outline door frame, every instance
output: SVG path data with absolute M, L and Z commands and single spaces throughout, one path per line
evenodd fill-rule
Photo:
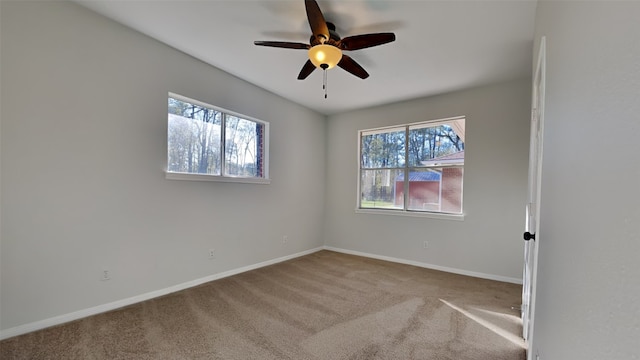
M 530 168 L 527 205 L 527 232 L 534 231 L 535 237 L 525 244 L 529 251 L 529 260 L 525 255 L 525 262 L 529 261 L 530 268 L 529 279 L 524 279 L 528 275 L 523 271 L 523 284 L 529 284 L 529 296 L 527 309 L 523 309 L 523 336 L 527 343 L 527 359 L 532 360 L 534 356 L 531 352 L 534 328 L 536 291 L 540 226 L 540 208 L 543 150 L 544 120 L 546 76 L 546 37 L 542 36 L 540 40 L 537 62 L 532 85 L 532 110 L 530 144 Z M 530 224 L 531 212 L 533 212 L 533 224 Z M 530 207 L 533 201 L 533 209 Z M 525 290 L 523 286 L 523 295 Z M 525 267 L 529 264 L 525 263 Z

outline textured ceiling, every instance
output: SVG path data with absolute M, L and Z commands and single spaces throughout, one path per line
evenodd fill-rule
M 305 80 L 297 80 L 297 76 L 307 57 L 307 51 L 253 46 L 253 40 L 291 41 L 309 43 L 310 32 L 303 0 L 237 0 L 231 1 L 209 0 L 175 0 L 171 1 L 149 0 L 75 0 L 80 4 L 262 88 L 324 114 L 331 114 L 398 101 L 444 93 L 465 88 L 530 76 L 536 1 L 518 0 L 484 1 L 370 0 L 341 0 L 317 1 L 327 21 L 334 22 L 341 37 L 374 32 L 395 32 L 397 41 L 380 46 L 347 53 L 370 73 L 370 77 L 362 80 L 337 67 L 328 71 L 328 99 L 324 98 L 322 87 L 322 71 L 316 70 Z

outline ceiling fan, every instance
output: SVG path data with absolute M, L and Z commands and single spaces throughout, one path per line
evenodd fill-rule
M 316 0 L 305 0 L 306 13 L 312 32 L 309 44 L 291 42 L 271 41 L 255 41 L 254 45 L 283 48 L 308 50 L 309 58 L 302 68 L 298 76 L 298 80 L 306 79 L 317 67 L 326 70 L 337 66 L 362 79 L 366 79 L 370 75 L 355 60 L 341 52 L 361 49 L 386 44 L 395 40 L 395 33 L 375 33 L 351 36 L 341 39 L 337 33 L 334 23 L 326 22 Z

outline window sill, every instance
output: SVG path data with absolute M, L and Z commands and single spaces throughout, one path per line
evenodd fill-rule
M 441 213 L 425 212 L 411 211 L 395 210 L 373 209 L 368 209 L 356 208 L 354 212 L 362 214 L 388 215 L 409 217 L 428 218 L 445 220 L 464 221 L 464 214 L 449 214 Z
M 260 178 L 234 177 L 229 177 L 204 174 L 180 173 L 166 172 L 166 179 L 171 180 L 205 181 L 235 183 L 262 184 L 270 184 L 270 179 Z

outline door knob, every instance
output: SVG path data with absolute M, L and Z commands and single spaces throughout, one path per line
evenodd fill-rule
M 527 241 L 531 240 L 531 239 L 535 240 L 535 234 L 531 234 L 530 232 L 525 232 L 523 238 L 524 236 L 524 240 Z

